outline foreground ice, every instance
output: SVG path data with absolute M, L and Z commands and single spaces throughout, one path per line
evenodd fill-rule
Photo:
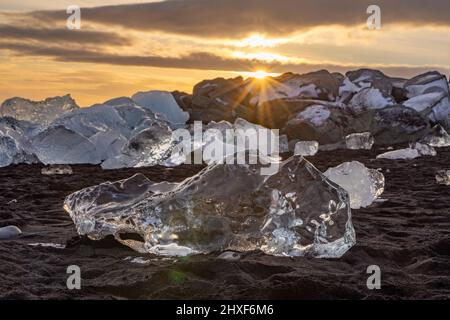
M 423 138 L 422 142 L 427 144 L 433 147 L 449 147 L 450 145 L 450 136 L 447 132 L 442 126 L 438 125 L 436 125 L 436 126 L 432 128 L 430 132 L 427 136 Z
M 436 150 L 433 147 L 426 144 L 421 143 L 417 143 L 413 144 L 408 148 L 400 149 L 386 152 L 377 156 L 377 159 L 388 159 L 392 160 L 401 159 L 414 159 L 423 156 L 436 156 L 437 154 Z
M 274 255 L 303 256 L 339 258 L 355 243 L 355 235 L 351 219 L 350 203 L 347 192 L 329 180 L 310 163 L 300 156 L 295 156 L 279 164 L 280 170 L 270 176 L 260 175 L 260 169 L 264 166 L 259 164 L 249 165 L 213 164 L 181 183 L 168 185 L 154 184 L 141 174 L 128 179 L 112 183 L 108 182 L 81 190 L 70 195 L 65 200 L 64 207 L 73 220 L 80 235 L 86 235 L 93 239 L 100 239 L 108 235 L 114 235 L 118 241 L 138 251 L 162 255 L 184 255 L 196 253 L 208 253 L 221 250 L 245 251 L 258 250 Z M 144 241 L 122 239 L 121 234 L 139 234 Z
M 393 160 L 402 159 L 406 160 L 407 159 L 414 159 L 420 157 L 420 153 L 416 149 L 410 148 L 406 148 L 404 149 L 389 151 L 381 154 L 376 157 L 378 159 L 388 159 Z
M 420 143 L 418 142 L 410 146 L 414 149 L 418 151 L 421 156 L 436 156 L 437 154 L 436 150 L 433 147 L 426 144 Z
M 318 152 L 319 148 L 319 143 L 316 141 L 300 141 L 295 144 L 294 155 L 309 156 L 313 156 Z
M 324 173 L 325 176 L 342 187 L 349 193 L 351 206 L 352 209 L 357 209 L 371 205 L 384 191 L 385 180 L 383 174 L 374 169 L 369 169 L 361 163 L 357 161 L 353 161 L 351 162 L 346 162 L 336 167 L 330 168 Z
M 436 176 L 436 180 L 438 184 L 449 185 L 450 185 L 450 170 L 441 170 L 437 172 Z
M 0 230 L 0 240 L 5 240 L 14 238 L 19 236 L 23 233 L 22 232 L 18 227 L 14 226 L 7 226 L 5 227 L 1 227 Z
M 371 133 L 369 132 L 366 132 L 362 133 L 356 133 L 348 135 L 345 137 L 345 141 L 347 149 L 357 150 L 361 149 L 370 150 L 372 147 L 374 143 L 374 139 Z

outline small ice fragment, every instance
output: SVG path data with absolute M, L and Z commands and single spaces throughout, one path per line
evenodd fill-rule
M 450 136 L 444 128 L 439 125 L 436 125 L 436 126 L 432 128 L 430 132 L 422 141 L 424 143 L 428 144 L 429 146 L 436 147 L 449 147 L 450 145 Z
M 318 151 L 319 147 L 319 143 L 316 141 L 300 141 L 295 144 L 295 146 L 294 155 L 309 156 L 314 156 Z
M 22 232 L 18 227 L 14 226 L 8 226 L 0 228 L 0 240 L 1 240 L 11 239 L 19 236 L 23 233 Z
M 217 257 L 217 259 L 219 259 L 231 261 L 238 261 L 241 257 L 241 255 L 239 253 L 230 251 L 225 251 L 227 252 L 224 252 Z
M 133 258 L 129 261 L 132 263 L 140 264 L 145 265 L 150 263 L 151 261 L 150 259 L 146 259 L 142 257 L 136 257 L 134 258 Z
M 450 185 L 450 170 L 439 170 L 436 175 L 436 180 L 438 184 L 446 185 Z
M 30 243 L 27 245 L 31 246 L 40 247 L 50 248 L 61 249 L 65 249 L 66 246 L 64 244 L 50 243 Z
M 41 169 L 41 174 L 46 175 L 71 175 L 74 173 L 73 172 L 72 168 L 68 165 L 51 165 L 47 167 Z
M 354 133 L 346 136 L 345 139 L 346 147 L 349 149 L 356 150 L 361 149 L 370 150 L 372 147 L 374 143 L 374 139 L 370 132 L 365 132 L 363 133 Z
M 421 156 L 436 156 L 437 154 L 436 150 L 433 147 L 426 144 L 419 143 L 415 143 L 412 147 L 414 149 L 418 151 Z
M 349 193 L 351 208 L 354 209 L 358 209 L 362 207 L 366 207 L 372 204 L 374 200 L 378 198 L 384 191 L 385 180 L 383 174 L 374 169 L 369 169 L 361 163 L 357 161 L 353 161 L 351 162 L 346 162 L 336 167 L 330 168 L 324 173 L 325 176 L 342 187 Z
M 378 159 L 388 159 L 392 160 L 401 159 L 414 159 L 420 157 L 420 153 L 416 149 L 408 148 L 404 148 L 406 149 L 402 149 L 391 151 L 386 152 L 381 154 L 376 157 Z

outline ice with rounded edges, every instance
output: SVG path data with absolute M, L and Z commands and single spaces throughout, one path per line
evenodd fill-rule
M 319 148 L 319 143 L 316 141 L 300 141 L 295 144 L 294 153 L 294 155 L 309 156 L 313 156 L 318 152 Z
M 368 168 L 363 164 L 357 161 L 350 162 L 346 162 L 336 167 L 329 168 L 324 174 L 327 178 L 336 183 L 346 190 L 349 194 L 351 207 L 353 209 L 357 209 L 370 206 L 384 191 L 385 180 L 383 174 L 377 170 Z
M 350 202 L 346 191 L 328 179 L 310 163 L 300 156 L 295 156 L 281 163 L 278 171 L 269 176 L 260 174 L 261 165 L 216 164 L 208 166 L 200 172 L 180 183 L 163 186 L 155 185 L 142 175 L 113 183 L 108 182 L 81 190 L 70 195 L 65 199 L 64 208 L 71 216 L 80 235 L 86 235 L 92 239 L 100 239 L 112 234 L 120 242 L 138 251 L 162 255 L 183 255 L 231 250 L 239 252 L 257 250 L 273 255 L 322 257 L 327 258 L 339 258 L 355 244 L 355 234 L 351 219 Z M 143 240 L 122 239 L 121 234 L 139 234 Z

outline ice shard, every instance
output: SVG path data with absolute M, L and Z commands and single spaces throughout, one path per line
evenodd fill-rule
M 436 182 L 439 184 L 450 186 L 450 170 L 439 170 L 436 174 Z
M 351 208 L 353 209 L 357 209 L 371 205 L 384 191 L 385 180 L 383 174 L 376 170 L 367 168 L 361 163 L 357 161 L 353 161 L 351 162 L 346 162 L 336 167 L 330 168 L 324 173 L 325 176 L 343 188 L 349 193 Z
M 74 100 L 68 95 L 60 97 L 48 98 L 42 101 L 33 101 L 26 99 L 17 97 L 4 101 L 0 108 L 0 117 L 11 117 L 19 120 L 23 120 L 43 126 L 44 128 L 49 125 L 52 121 L 65 114 L 73 111 L 79 108 Z
M 421 142 L 433 147 L 449 147 L 450 145 L 450 136 L 447 132 L 442 126 L 438 125 L 436 125 L 436 126 L 432 128 L 428 135 L 423 138 Z
M 404 149 L 400 149 L 386 152 L 381 154 L 376 157 L 378 159 L 388 159 L 392 160 L 403 159 L 401 160 L 414 159 L 420 157 L 420 153 L 416 149 L 410 148 L 406 148 Z
M 345 142 L 347 149 L 357 150 L 360 149 L 370 150 L 372 147 L 374 143 L 374 139 L 370 132 L 365 132 L 363 133 L 356 133 L 348 135 L 345 138 Z
M 414 144 L 410 147 L 418 151 L 421 156 L 436 156 L 437 154 L 436 150 L 433 147 L 426 144 L 420 143 L 418 142 Z
M 244 165 L 216 164 L 208 166 L 196 175 L 180 183 L 167 185 L 153 184 L 142 175 L 113 183 L 108 182 L 73 193 L 65 199 L 64 207 L 73 220 L 80 235 L 86 235 L 93 239 L 99 239 L 112 234 L 121 242 L 138 251 L 162 255 L 181 255 L 229 250 L 241 251 L 261 250 L 268 254 L 276 255 L 339 258 L 355 243 L 355 234 L 351 219 L 351 212 L 348 192 L 329 180 L 310 163 L 300 156 L 295 156 L 281 163 L 278 171 L 269 176 L 259 174 L 263 164 Z M 122 239 L 120 235 L 133 233 L 140 235 L 144 241 Z
M 98 164 L 101 162 L 101 158 L 93 144 L 88 139 L 77 133 L 62 126 L 57 126 L 53 127 L 50 127 L 33 138 L 32 143 L 33 147 L 38 158 L 43 164 Z
M 319 148 L 319 143 L 316 141 L 300 141 L 295 144 L 294 154 L 296 155 L 307 156 L 313 156 L 318 152 Z
M 152 112 L 161 114 L 168 121 L 174 124 L 185 124 L 189 118 L 189 114 L 183 111 L 177 103 L 174 97 L 170 92 L 158 91 L 149 91 L 147 92 L 139 92 L 132 96 L 132 99 L 139 105 L 143 107 L 151 110 Z

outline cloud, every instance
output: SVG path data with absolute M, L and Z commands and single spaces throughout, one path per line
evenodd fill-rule
M 448 14 L 450 10 L 450 0 L 444 0 L 410 0 L 363 0 L 359 1 L 349 0 L 208 0 L 170 0 L 161 2 L 128 5 L 108 6 L 82 9 L 82 19 L 92 22 L 119 26 L 144 31 L 158 31 L 200 37 L 226 37 L 230 38 L 241 37 L 253 32 L 258 32 L 276 36 L 284 35 L 315 26 L 335 24 L 344 25 L 364 24 L 368 17 L 366 10 L 369 5 L 376 4 L 381 7 L 382 19 L 383 24 L 395 23 L 445 25 L 450 25 Z M 65 11 L 41 11 L 30 13 L 32 17 L 60 23 L 66 21 L 67 15 Z
M 356 69 L 369 66 L 363 65 L 346 65 L 324 64 L 292 63 L 268 62 L 264 61 L 222 57 L 211 53 L 203 52 L 198 52 L 176 57 L 153 56 L 119 55 L 81 49 L 70 49 L 65 47 L 45 46 L 25 43 L 7 42 L 0 42 L 0 50 L 12 50 L 16 55 L 27 56 L 34 56 L 47 57 L 59 62 L 80 62 L 87 63 L 106 64 L 120 66 L 132 66 L 187 69 L 233 71 L 251 71 L 262 69 L 275 73 L 292 72 L 302 73 L 322 69 L 344 73 L 349 70 Z M 374 67 L 389 74 L 398 76 L 409 77 L 434 69 L 443 73 L 449 73 L 450 69 L 431 66 L 386 66 L 378 65 Z
M 11 25 L 0 25 L 0 39 L 29 40 L 43 41 L 47 43 L 58 42 L 75 42 L 79 44 L 87 43 L 115 45 L 120 46 L 130 44 L 130 40 L 114 33 L 94 31 L 82 30 L 55 29 L 45 28 L 38 29 L 36 28 L 24 28 Z

